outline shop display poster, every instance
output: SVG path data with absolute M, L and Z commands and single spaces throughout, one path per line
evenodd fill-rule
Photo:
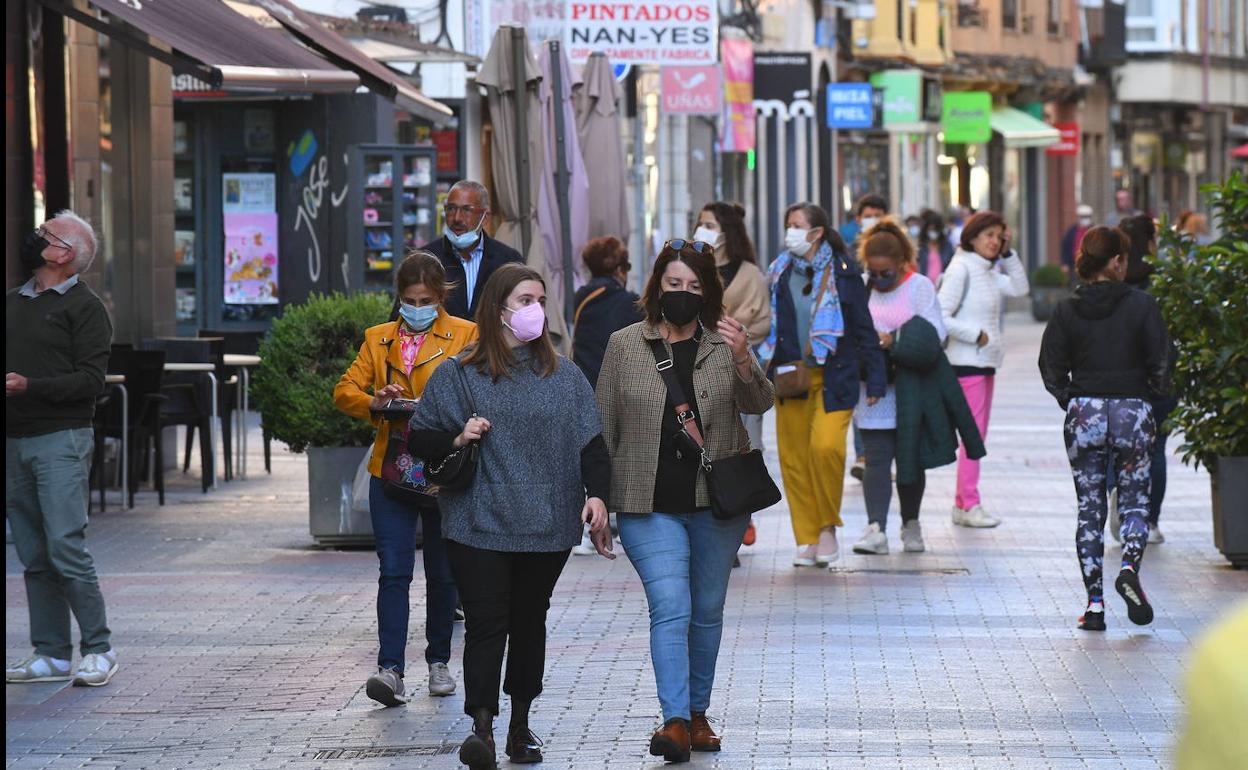
M 264 305 L 278 303 L 278 215 L 272 211 L 261 213 L 227 213 L 223 216 L 225 233 L 224 280 L 224 303 L 229 304 Z
M 276 178 L 274 174 L 266 173 L 223 173 L 223 213 L 228 214 L 257 213 L 271 213 L 276 211 Z

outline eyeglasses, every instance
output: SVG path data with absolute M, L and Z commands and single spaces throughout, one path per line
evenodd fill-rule
M 706 242 L 698 241 L 689 241 L 682 239 L 672 239 L 665 242 L 664 249 L 672 249 L 678 251 L 689 249 L 700 254 L 706 253 L 714 251 L 714 247 Z
M 70 244 L 46 228 L 46 226 L 41 226 L 35 230 L 36 235 L 44 239 L 49 241 L 49 245 L 68 250 L 74 249 Z
M 450 217 L 462 212 L 463 214 L 471 215 L 477 211 L 484 211 L 484 208 L 469 205 L 467 206 L 462 206 L 450 204 L 444 204 L 443 209 L 446 216 Z

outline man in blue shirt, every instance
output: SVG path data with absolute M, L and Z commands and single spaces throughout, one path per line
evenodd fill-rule
M 473 320 L 481 290 L 495 269 L 504 263 L 525 261 L 518 251 L 488 236 L 485 231 L 491 214 L 489 192 L 483 185 L 473 180 L 461 180 L 452 186 L 443 208 L 444 220 L 443 237 L 424 245 L 423 249 L 437 256 L 446 270 L 448 282 L 455 284 L 444 304 L 446 311 L 453 316 Z

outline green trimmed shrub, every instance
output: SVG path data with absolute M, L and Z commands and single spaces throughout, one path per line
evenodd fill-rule
M 1185 463 L 1202 464 L 1213 471 L 1217 457 L 1248 456 L 1248 182 L 1238 170 L 1222 183 L 1202 186 L 1215 221 L 1220 223 L 1221 238 L 1203 247 L 1163 222 L 1160 229 L 1159 257 L 1153 258 L 1152 292 L 1157 298 L 1179 353 L 1173 390 L 1181 400 L 1169 423 L 1183 432 L 1185 440 L 1181 450 Z
M 274 321 L 258 352 L 263 361 L 254 374 L 250 387 L 250 397 L 263 416 L 264 424 L 273 437 L 285 443 L 293 452 L 303 452 L 308 446 L 327 447 L 369 446 L 376 432 L 367 422 L 345 415 L 334 406 L 332 394 L 334 387 L 357 355 L 367 328 L 387 321 L 393 301 L 385 295 L 372 293 L 334 294 L 327 295 L 314 294 L 304 303 L 287 307 L 282 316 Z
M 1063 272 L 1060 266 L 1053 264 L 1046 264 L 1037 268 L 1033 273 L 1031 279 L 1031 285 L 1044 288 L 1067 288 L 1069 284 L 1066 273 Z

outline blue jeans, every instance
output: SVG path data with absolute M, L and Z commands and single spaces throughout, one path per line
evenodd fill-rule
M 369 492 L 370 513 L 379 562 L 377 610 L 379 643 L 378 666 L 403 671 L 410 610 L 409 593 L 414 571 L 417 521 L 422 519 L 424 568 L 427 595 L 426 610 L 426 663 L 449 662 L 457 595 L 441 531 L 440 513 L 436 510 L 422 510 L 391 499 L 384 494 L 382 479 L 371 477 Z
M 709 509 L 686 514 L 652 513 L 619 515 L 620 538 L 626 553 L 643 582 L 650 613 L 650 645 L 660 703 L 665 721 L 677 717 L 689 720 L 691 713 L 708 710 L 722 633 L 724 603 L 733 560 L 749 522 L 748 515 L 727 521 L 714 518 Z

